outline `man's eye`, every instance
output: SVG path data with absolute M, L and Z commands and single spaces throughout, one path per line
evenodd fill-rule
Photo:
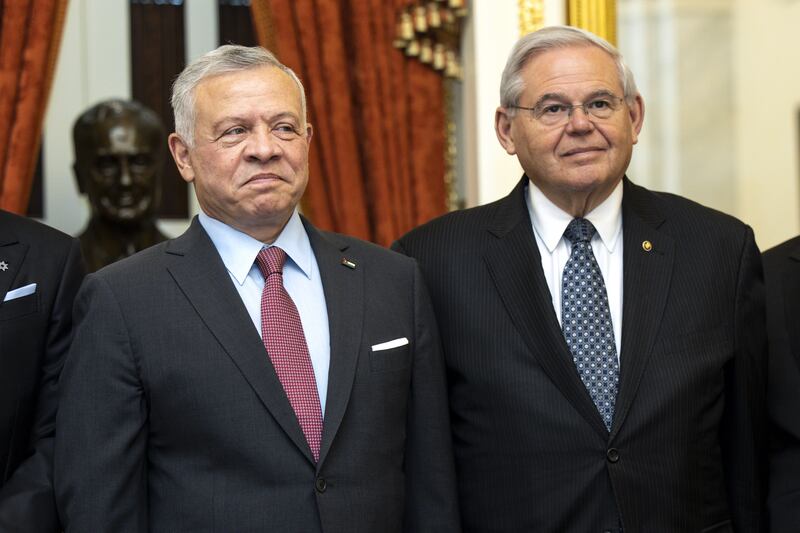
M 291 124 L 279 124 L 273 129 L 276 131 L 281 131 L 292 132 L 298 134 L 299 134 L 296 128 Z
M 293 139 L 300 136 L 299 132 L 294 125 L 286 123 L 281 123 L 272 128 L 272 133 L 280 139 L 289 140 Z
M 558 114 L 563 113 L 567 110 L 567 106 L 560 104 L 552 104 L 543 106 L 542 110 L 542 114 Z
M 611 103 L 607 100 L 601 99 L 590 101 L 587 105 L 587 109 L 607 109 L 611 108 Z
M 242 127 L 237 126 L 229 129 L 225 131 L 223 135 L 239 135 L 244 134 L 246 130 Z

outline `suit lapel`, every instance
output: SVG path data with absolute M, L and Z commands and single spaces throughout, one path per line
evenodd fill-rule
M 344 255 L 349 245 L 332 234 L 322 234 L 307 221 L 303 219 L 318 265 L 322 280 L 328 316 L 330 339 L 330 369 L 328 379 L 328 389 L 319 464 L 323 464 L 342 421 L 349 401 L 355 376 L 362 333 L 364 306 L 364 265 L 358 258 Z M 354 269 L 346 266 L 342 262 L 345 257 L 356 265 Z
M 237 366 L 262 402 L 285 432 L 300 450 L 313 462 L 311 452 L 292 408 L 266 353 L 264 346 L 238 294 L 229 279 L 229 275 L 214 245 L 196 218 L 186 233 L 168 244 L 166 253 L 173 257 L 168 263 L 168 270 L 204 323 Z
M 800 241 L 797 246 L 789 255 L 785 271 L 783 273 L 783 291 L 785 328 L 789 336 L 792 351 L 797 361 L 800 366 L 800 328 L 797 327 L 796 322 L 800 316 Z
M 20 242 L 16 236 L 10 228 L 5 229 L 5 234 L 0 237 L 0 261 L 5 264 L 5 270 L 0 269 L 0 306 L 3 306 L 3 300 L 9 290 L 17 287 L 11 287 L 21 269 L 23 263 L 28 249 L 28 245 Z
M 541 259 L 533 232 L 525 200 L 526 176 L 510 194 L 498 204 L 496 215 L 489 232 L 494 236 L 484 256 L 489 272 L 509 314 L 532 354 L 553 382 L 572 405 L 605 440 L 608 434 L 604 424 L 577 372 L 552 306 L 551 296 L 541 266 Z
M 657 208 L 658 198 L 651 193 L 629 182 L 626 177 L 624 184 L 623 203 L 623 237 L 624 241 L 623 262 L 623 295 L 622 336 L 620 360 L 620 382 L 611 434 L 611 439 L 615 436 L 628 413 L 638 389 L 640 381 L 649 360 L 653 344 L 656 338 L 668 295 L 674 260 L 674 240 L 657 229 L 665 220 Z

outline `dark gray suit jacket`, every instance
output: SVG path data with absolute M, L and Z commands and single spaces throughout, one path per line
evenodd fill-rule
M 766 285 L 769 350 L 768 401 L 771 422 L 769 503 L 770 531 L 774 533 L 795 533 L 800 531 L 800 236 L 763 253 Z
M 0 210 L 0 336 L 0 487 L 0 528 L 1 532 L 49 533 L 60 531 L 53 493 L 52 451 L 58 395 L 58 377 L 71 340 L 72 328 L 72 304 L 84 274 L 78 241 L 60 232 L 31 220 Z M 8 292 L 36 283 L 34 294 L 4 301 Z
M 464 532 L 599 532 L 616 529 L 621 518 L 625 533 L 761 531 L 761 434 L 765 376 L 763 287 L 760 256 L 750 229 L 736 220 L 676 196 L 650 192 L 625 180 L 622 206 L 624 250 L 623 310 L 620 387 L 610 436 L 579 377 L 555 315 L 525 201 L 526 177 L 508 197 L 488 205 L 450 214 L 413 231 L 399 240 L 396 247 L 419 261 L 434 303 L 445 353 L 454 446 Z
M 306 227 L 321 273 L 329 317 L 331 356 L 327 402 L 319 464 L 315 462 L 258 334 L 211 240 L 196 219 L 186 234 L 89 275 L 76 303 L 76 337 L 63 374 L 64 399 L 59 410 L 56 450 L 56 486 L 58 502 L 68 532 L 336 532 L 457 531 L 458 525 L 454 472 L 440 343 L 428 296 L 414 261 L 372 244 Z M 405 336 L 410 344 L 392 350 L 372 352 L 373 345 Z M 342 263 L 345 257 L 356 265 L 353 270 Z

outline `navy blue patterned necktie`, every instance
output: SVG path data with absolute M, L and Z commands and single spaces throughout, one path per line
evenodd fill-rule
M 619 376 L 619 366 L 607 294 L 602 274 L 595 258 L 590 242 L 596 230 L 589 220 L 577 218 L 570 222 L 563 236 L 572 243 L 571 253 L 562 274 L 562 329 L 578 372 L 609 431 L 613 420 L 615 400 L 617 395 Z

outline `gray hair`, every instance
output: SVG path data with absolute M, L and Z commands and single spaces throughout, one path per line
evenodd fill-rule
M 585 30 L 569 26 L 550 26 L 528 34 L 519 39 L 511 51 L 502 75 L 500 89 L 500 105 L 509 109 L 509 114 L 513 115 L 515 106 L 519 105 L 519 100 L 525 88 L 525 81 L 522 77 L 521 72 L 529 60 L 546 51 L 555 49 L 582 46 L 596 46 L 610 55 L 616 65 L 625 100 L 631 103 L 638 92 L 633 74 L 625 63 L 623 57 L 617 49 L 605 40 Z
M 175 132 L 190 146 L 194 145 L 195 106 L 195 90 L 202 81 L 211 77 L 267 66 L 275 67 L 286 73 L 296 84 L 300 93 L 302 120 L 306 121 L 306 99 L 303 85 L 295 73 L 276 58 L 274 54 L 262 47 L 249 47 L 237 45 L 223 45 L 205 54 L 186 66 L 173 83 L 171 100 L 175 121 Z

